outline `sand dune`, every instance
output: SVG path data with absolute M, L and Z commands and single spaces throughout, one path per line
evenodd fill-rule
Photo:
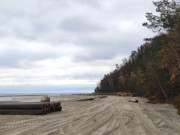
M 17 115 L 13 116 L 11 115 L 7 116 L 3 115 L 0 115 L 0 135 L 37 135 L 99 135 L 180 135 L 180 116 L 177 115 L 176 111 L 173 106 L 169 105 L 154 105 L 145 103 L 143 99 L 139 99 L 139 103 L 128 102 L 129 97 L 124 97 L 108 96 L 108 98 L 98 99 L 93 100 L 95 101 L 74 101 L 76 100 L 64 101 L 62 102 L 63 110 L 62 112 L 58 112 L 43 116 L 27 116 Z

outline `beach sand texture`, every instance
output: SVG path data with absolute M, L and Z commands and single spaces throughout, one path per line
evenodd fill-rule
M 108 96 L 108 98 L 98 98 L 93 101 L 76 101 L 72 96 L 72 100 L 62 101 L 62 105 L 63 109 L 62 112 L 57 112 L 42 116 L 24 115 L 0 115 L 0 135 L 180 135 L 180 116 L 177 115 L 176 110 L 172 105 L 162 104 L 149 104 L 145 102 L 145 99 L 139 98 L 139 103 L 128 102 L 129 98 L 127 97 Z

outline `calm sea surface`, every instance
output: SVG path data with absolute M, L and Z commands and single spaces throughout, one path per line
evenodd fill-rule
M 48 96 L 53 100 L 67 100 L 74 99 L 77 97 L 68 96 L 71 94 L 78 94 L 76 93 L 62 93 L 64 94 L 60 93 L 34 93 L 36 94 L 32 93 L 24 94 L 25 93 L 20 94 L 22 93 L 9 94 L 10 93 L 6 94 L 0 94 L 0 102 L 7 101 L 25 101 L 30 102 L 31 100 L 38 101 L 40 100 L 42 96 Z

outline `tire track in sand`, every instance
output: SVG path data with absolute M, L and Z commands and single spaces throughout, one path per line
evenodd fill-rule
M 45 135 L 162 135 L 161 131 L 158 128 L 152 121 L 152 120 L 147 117 L 142 110 L 144 104 L 141 104 L 142 107 L 140 109 L 139 104 L 128 102 L 128 98 L 122 97 L 108 96 L 108 98 L 95 100 L 92 104 L 88 104 L 89 106 L 84 107 L 80 110 L 77 109 L 73 110 L 73 106 L 70 106 L 73 112 L 68 111 L 67 114 L 59 113 L 44 116 L 31 119 L 5 123 L 5 126 L 0 128 L 0 135 L 20 135 L 18 134 L 25 135 L 40 135 L 38 134 Z M 152 113 L 158 117 L 166 119 L 162 117 L 157 113 L 150 109 Z M 175 130 L 179 131 L 178 127 L 174 127 Z M 84 104 L 92 102 L 86 101 Z M 75 101 L 78 105 L 79 102 Z M 78 108 L 82 108 L 79 105 Z M 166 122 L 169 123 L 168 119 Z
M 67 125 L 71 123 L 74 120 L 72 119 L 76 119 L 79 117 L 81 118 L 84 114 L 84 117 L 86 117 L 88 116 L 88 112 L 90 113 L 98 110 L 100 111 L 104 109 L 99 110 L 102 106 L 105 107 L 106 107 L 106 103 L 101 103 L 99 104 L 95 104 L 95 105 L 84 110 L 82 110 L 67 114 L 64 115 L 65 117 L 57 115 L 58 116 L 51 116 L 45 115 L 47 116 L 41 116 L 43 117 L 27 120 L 23 120 L 12 122 L 5 123 L 5 126 L 0 128 L 0 134 L 10 134 L 9 130 L 11 133 L 15 134 L 16 130 L 18 130 L 23 129 L 22 133 L 30 134 L 34 133 L 35 134 L 39 132 L 39 133 L 45 131 L 46 128 L 52 128 L 50 127 L 58 128 L 63 125 Z M 110 103 L 114 101 L 112 99 L 108 101 L 110 102 Z M 73 114 L 75 118 L 72 118 Z M 28 127 L 28 128 L 25 127 L 29 126 Z M 51 123 L 53 124 L 50 124 Z

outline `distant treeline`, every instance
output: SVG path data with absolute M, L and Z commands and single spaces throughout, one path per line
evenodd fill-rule
M 146 13 L 146 17 L 148 22 L 143 23 L 143 25 L 154 32 L 158 32 L 158 35 L 152 38 L 146 38 L 145 43 L 138 48 L 137 51 L 133 51 L 128 59 L 124 59 L 121 65 L 116 64 L 116 69 L 103 77 L 103 78 L 99 83 L 96 89 L 95 88 L 95 93 L 108 93 L 112 92 L 112 93 L 121 91 L 133 93 L 137 95 L 146 97 L 163 102 L 165 102 L 171 99 L 180 94 L 180 5 L 175 2 L 170 2 L 167 0 L 156 2 L 152 2 L 156 7 L 156 11 L 160 15 L 155 15 L 151 13 Z

